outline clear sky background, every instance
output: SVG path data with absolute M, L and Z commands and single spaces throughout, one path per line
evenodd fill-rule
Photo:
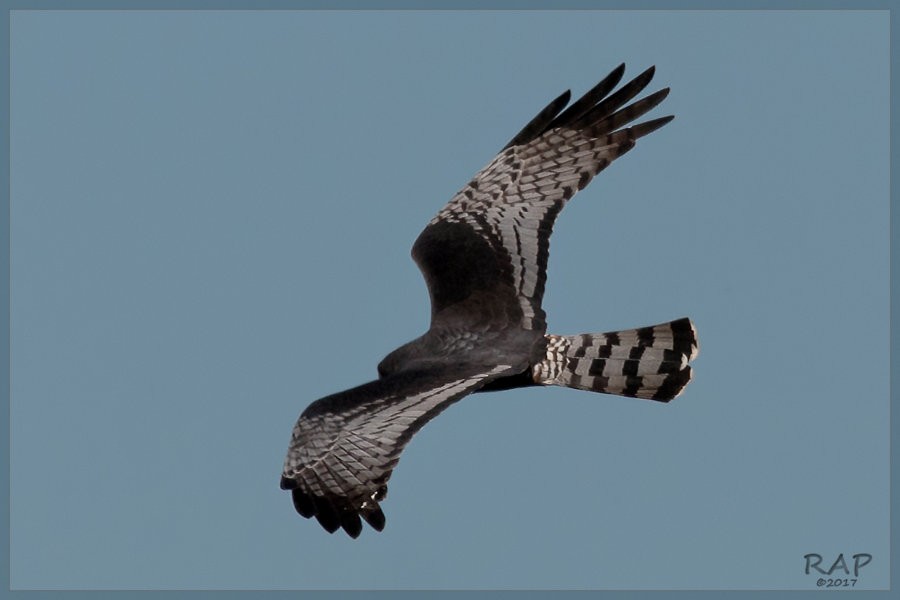
M 803 574 L 804 555 L 873 554 L 856 587 L 885 588 L 888 582 L 888 216 L 888 16 L 886 12 L 569 12 L 16 12 L 11 19 L 11 581 L 13 588 L 814 588 L 815 576 Z M 563 211 L 554 232 L 545 305 L 552 333 L 607 331 L 691 316 L 702 341 L 693 384 L 670 405 L 554 388 L 475 395 L 452 407 L 413 439 L 390 482 L 385 532 L 334 536 L 296 515 L 278 481 L 293 422 L 309 401 L 372 379 L 383 355 L 428 328 L 428 292 L 408 252 L 423 226 L 545 103 L 569 87 L 578 96 L 623 60 L 630 76 L 655 63 L 653 90 L 670 85 L 673 93 L 652 115 L 677 118 L 603 173 Z

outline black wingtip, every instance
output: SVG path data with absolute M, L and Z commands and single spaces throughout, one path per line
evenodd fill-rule
M 617 85 L 621 82 L 625 72 L 625 62 L 621 63 L 591 89 L 585 96 L 594 96 L 593 104 L 599 101 L 604 97 Z M 602 93 L 597 93 L 603 89 Z
M 298 483 L 296 480 L 292 479 L 282 476 L 280 482 L 280 488 L 283 490 L 292 490 L 298 487 Z
M 336 515 L 332 516 L 324 513 L 317 513 L 315 516 L 320 525 L 329 533 L 335 533 L 340 527 L 340 522 Z
M 669 94 L 672 88 L 668 87 L 665 87 L 647 97 L 654 99 L 654 106 L 660 104 Z
M 634 91 L 630 96 L 632 98 L 647 86 L 653 78 L 655 74 L 655 64 L 646 69 L 625 85 L 624 87 Z
M 503 150 L 518 145 L 526 143 L 541 134 L 547 126 L 565 107 L 569 102 L 571 98 L 571 90 L 566 90 L 550 103 L 540 112 L 508 143 L 504 146 Z
M 602 121 L 614 113 L 633 98 L 648 85 L 655 73 L 655 65 L 650 66 L 614 93 L 608 95 L 623 78 L 626 63 L 622 62 L 602 80 L 577 101 L 567 107 L 571 98 L 571 92 L 567 90 L 548 105 L 521 130 L 502 150 L 527 143 L 551 129 L 559 127 L 582 129 L 590 127 Z M 669 93 L 667 89 L 652 95 L 638 107 L 651 105 L 650 108 L 663 99 Z
M 344 511 L 341 515 L 341 526 L 350 537 L 354 539 L 358 538 L 362 530 L 362 524 L 359 516 L 357 513 L 349 511 Z
M 317 496 L 308 493 L 301 489 L 295 481 L 287 478 L 282 478 L 282 488 L 291 489 L 293 505 L 297 513 L 308 519 L 314 517 L 323 528 L 331 534 L 342 528 L 351 538 L 356 539 L 361 534 L 363 527 L 361 518 L 365 520 L 372 528 L 379 532 L 384 529 L 386 521 L 384 514 L 378 505 L 358 508 L 353 504 Z M 378 491 L 383 495 L 383 488 Z
M 617 93 L 627 97 L 619 106 L 620 106 L 635 96 L 647 86 L 653 78 L 655 74 L 655 65 L 646 69 L 624 85 Z
M 315 516 L 320 525 L 330 533 L 334 533 L 341 525 L 341 519 L 337 510 L 333 504 L 324 498 L 314 497 L 313 500 L 315 507 Z
M 362 518 L 374 529 L 379 532 L 383 531 L 386 523 L 386 519 L 384 513 L 379 507 L 371 511 L 362 512 Z
M 292 492 L 292 499 L 293 505 L 297 513 L 306 518 L 310 518 L 315 515 L 316 511 L 314 501 L 300 489 L 294 489 Z
M 597 136 L 603 135 L 613 131 L 644 115 L 656 107 L 668 96 L 671 88 L 664 88 L 616 111 L 590 127 L 590 134 Z M 650 132 L 642 133 L 641 129 L 634 130 L 635 138 Z
M 673 114 L 666 116 L 640 123 L 631 128 L 635 138 L 639 138 L 649 134 L 657 130 L 673 120 L 675 118 Z
M 611 123 L 610 119 L 617 116 L 616 112 L 619 111 L 618 117 L 632 112 L 635 105 L 639 107 L 648 105 L 652 100 L 652 94 L 650 102 L 644 100 L 618 111 L 642 91 L 649 83 L 655 71 L 655 67 L 651 66 L 613 93 L 605 97 L 589 110 L 580 115 L 578 119 L 567 125 L 575 129 L 584 129 L 602 122 Z
M 571 90 L 567 89 L 550 104 L 555 107 L 557 106 L 564 107 L 570 102 L 571 98 Z
M 559 114 L 545 127 L 544 131 L 560 127 L 564 127 L 583 116 L 606 97 L 620 82 L 624 74 L 626 64 L 622 63 L 580 98 Z

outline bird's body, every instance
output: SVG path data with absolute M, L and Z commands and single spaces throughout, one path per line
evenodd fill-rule
M 668 401 L 680 393 L 691 377 L 690 362 L 698 348 L 694 326 L 686 319 L 628 331 L 570 336 L 548 335 L 542 303 L 552 226 L 563 205 L 602 169 L 634 146 L 636 140 L 669 122 L 670 116 L 622 127 L 657 106 L 669 92 L 666 88 L 626 106 L 652 79 L 652 67 L 610 95 L 624 73 L 623 64 L 567 109 L 568 91 L 544 109 L 438 213 L 414 242 L 412 255 L 426 279 L 431 301 L 431 325 L 427 333 L 390 353 L 378 366 L 379 380 L 317 400 L 302 413 L 293 431 L 281 481 L 282 488 L 291 490 L 295 509 L 305 517 L 314 517 L 331 533 L 342 527 L 354 538 L 361 532 L 361 518 L 380 531 L 386 523 L 379 504 L 385 498 L 387 481 L 410 437 L 446 407 L 472 392 L 540 385 L 556 385 L 620 395 Z

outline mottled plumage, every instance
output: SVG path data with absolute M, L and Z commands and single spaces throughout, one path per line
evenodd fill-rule
M 634 146 L 636 141 L 672 120 L 671 115 L 626 126 L 658 105 L 669 94 L 666 88 L 629 104 L 652 80 L 652 67 L 613 93 L 625 70 L 622 64 L 577 101 L 568 106 L 570 93 L 563 93 L 529 122 L 428 224 L 414 244 L 412 255 L 426 279 L 431 301 L 431 326 L 424 335 L 392 352 L 378 366 L 379 380 L 314 401 L 301 415 L 293 431 L 281 481 L 282 489 L 291 489 L 295 510 L 305 518 L 315 517 L 329 533 L 341 528 L 354 538 L 360 534 L 363 519 L 378 531 L 386 525 L 380 503 L 385 497 L 389 477 L 410 437 L 450 404 L 473 392 L 539 385 L 555 385 L 667 402 L 679 394 L 692 377 L 689 363 L 698 353 L 696 330 L 688 319 L 627 331 L 569 336 L 548 335 L 542 306 L 550 239 L 554 221 L 568 199 L 586 186 L 597 173 Z

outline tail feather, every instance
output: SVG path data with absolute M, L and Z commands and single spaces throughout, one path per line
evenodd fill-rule
M 531 368 L 534 382 L 545 385 L 555 385 L 624 396 L 650 399 L 667 402 L 679 395 L 692 378 L 692 369 L 688 363 L 696 357 L 699 351 L 696 330 L 688 317 L 662 324 L 624 331 L 570 336 L 547 335 L 547 351 L 545 359 Z

